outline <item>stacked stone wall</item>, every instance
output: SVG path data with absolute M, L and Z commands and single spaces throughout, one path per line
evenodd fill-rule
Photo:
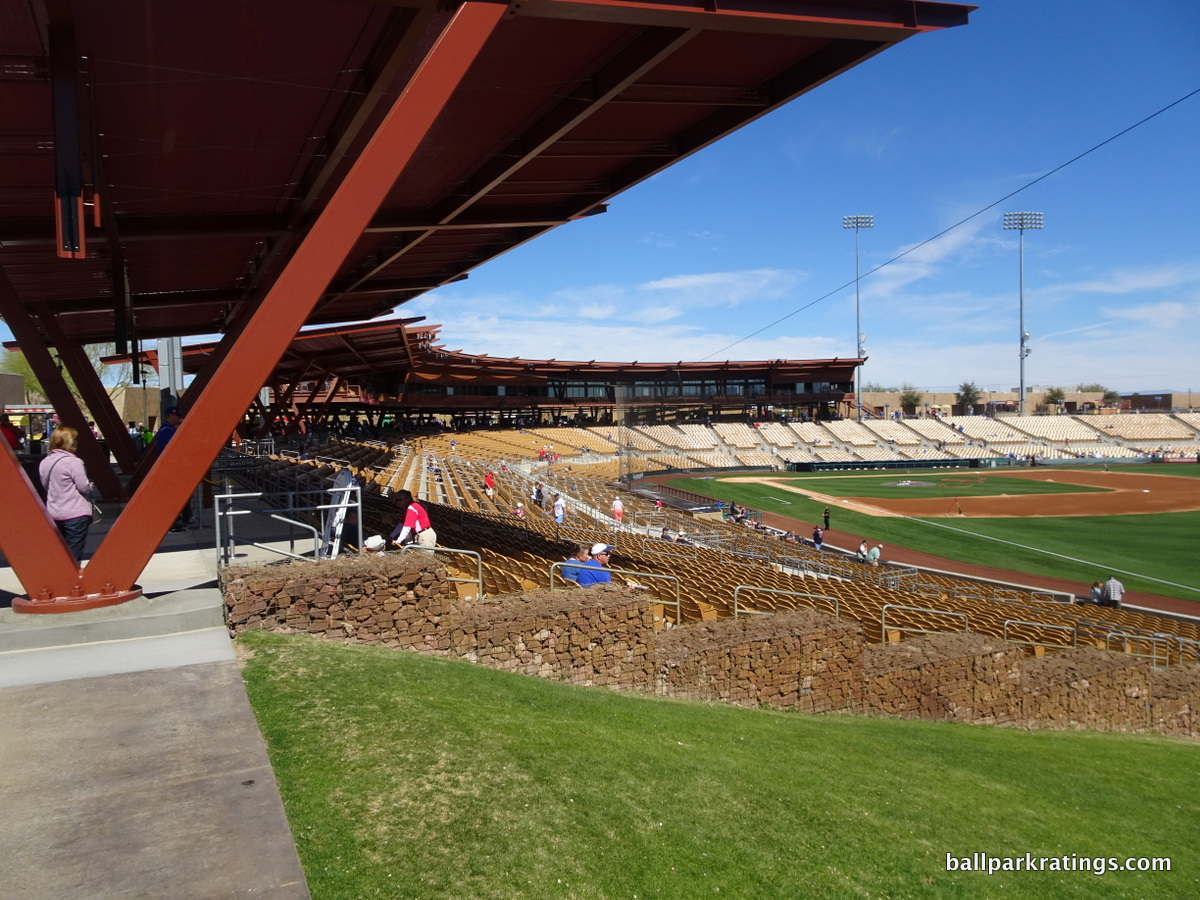
M 925 635 L 900 642 L 865 647 L 863 661 L 865 710 L 879 715 L 996 724 L 1011 723 L 1019 687 L 1024 654 L 1017 646 L 974 633 Z
M 254 628 L 303 632 L 331 639 L 382 645 L 466 659 L 495 668 L 579 684 L 648 691 L 670 696 L 813 711 L 862 711 L 870 714 L 1027 727 L 1143 731 L 1200 737 L 1200 665 L 1156 671 L 1144 659 L 1088 647 L 1030 658 L 1020 646 L 974 634 L 925 635 L 895 644 L 867 645 L 860 625 L 812 610 L 693 623 L 668 629 L 661 604 L 641 593 L 606 585 L 583 590 L 535 591 L 481 600 L 461 600 L 441 561 L 422 552 L 227 569 L 222 573 L 227 619 L 234 634 Z
M 752 616 L 692 624 L 661 635 L 657 649 L 658 671 L 657 692 L 670 696 L 730 702 L 745 705 L 768 705 L 816 712 L 859 709 L 862 697 L 862 629 L 858 623 L 842 621 L 814 610 L 799 610 L 771 616 Z
M 1027 660 L 1023 667 L 1019 724 L 1032 728 L 1090 729 L 1124 731 L 1148 731 L 1151 718 L 1151 667 L 1148 660 L 1090 647 L 1081 647 Z
M 1150 727 L 1153 731 L 1200 738 L 1200 664 L 1191 666 L 1151 670 L 1151 688 Z
M 450 644 L 453 654 L 490 667 L 585 685 L 626 689 L 647 687 L 652 683 L 655 634 L 663 625 L 662 606 L 614 587 L 599 587 L 586 590 L 539 591 L 501 597 L 495 602 L 469 606 L 451 623 Z

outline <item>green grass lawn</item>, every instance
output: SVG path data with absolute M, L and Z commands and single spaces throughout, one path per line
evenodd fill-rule
M 1128 589 L 1200 601 L 1200 566 L 1196 565 L 1195 537 L 1200 534 L 1200 512 L 1099 517 L 963 518 L 885 518 L 856 513 L 831 503 L 833 532 L 825 538 L 837 546 L 849 546 L 837 535 L 838 530 L 885 543 L 895 545 L 951 559 L 1025 573 L 1072 579 L 1084 585 L 1115 571 Z M 673 487 L 790 517 L 810 526 L 820 519 L 825 505 L 798 494 L 761 485 L 726 482 L 709 478 L 671 479 Z M 820 493 L 850 497 L 871 496 L 861 492 L 860 479 L 823 473 L 819 476 L 790 476 L 796 481 Z M 1153 474 L 1200 476 L 1200 466 L 1124 466 L 1120 471 L 1143 471 Z M 933 480 L 928 472 L 908 471 L 885 475 L 881 480 Z M 961 496 L 973 495 L 970 485 L 961 485 Z M 1008 478 L 1009 485 L 1038 484 Z
M 838 716 L 820 716 L 680 702 L 567 686 L 453 661 L 292 636 L 248 632 L 239 638 L 247 687 L 264 736 L 314 900 L 373 898 L 516 900 L 523 898 L 788 898 L 1192 898 L 1200 895 L 1200 866 L 1195 851 L 1200 825 L 1200 759 L 1195 741 L 1142 736 L 1048 732 Z M 946 856 L 966 857 L 978 851 L 996 856 L 1171 857 L 1171 872 L 1021 872 L 997 874 L 946 871 Z
M 811 475 L 783 475 L 770 477 L 783 482 L 797 481 L 798 485 L 813 491 L 843 497 L 872 497 L 886 499 L 950 498 L 964 496 L 1016 496 L 1059 493 L 1103 492 L 1107 489 L 1098 487 L 1045 482 L 966 471 L 949 472 L 927 472 L 916 474 L 828 478 Z M 906 480 L 919 483 L 915 485 L 900 486 L 895 483 Z

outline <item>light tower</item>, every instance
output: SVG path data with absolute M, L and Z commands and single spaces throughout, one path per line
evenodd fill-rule
M 1031 336 L 1025 329 L 1024 316 L 1024 249 L 1023 236 L 1025 230 L 1039 230 L 1043 228 L 1043 212 L 1018 212 L 1014 213 L 1005 213 L 1003 217 L 1003 229 L 1019 231 L 1019 338 L 1019 414 L 1023 417 L 1026 413 L 1025 360 L 1030 352 L 1027 343 Z
M 874 227 L 873 215 L 849 215 L 843 217 L 843 229 L 853 228 L 855 232 L 856 266 L 855 288 L 856 310 L 856 346 L 857 358 L 862 359 L 865 351 L 864 343 L 866 336 L 862 331 L 861 325 L 859 233 L 861 229 Z M 862 420 L 861 365 L 855 367 L 855 396 L 857 408 L 857 420 Z

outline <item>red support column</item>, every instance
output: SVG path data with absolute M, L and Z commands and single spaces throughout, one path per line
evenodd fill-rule
M 224 441 L 278 361 L 410 159 L 507 10 L 507 4 L 467 0 L 452 17 L 274 285 L 203 393 L 194 400 L 179 430 L 83 572 L 84 588 L 95 591 L 98 585 L 130 586 L 145 566 L 191 489 L 205 472 Z

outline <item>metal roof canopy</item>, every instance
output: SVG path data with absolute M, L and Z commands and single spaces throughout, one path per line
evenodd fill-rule
M 908 36 L 964 23 L 971 7 L 923 0 L 742 0 L 728 4 L 631 0 L 533 0 L 509 5 L 481 0 L 449 5 L 428 0 L 211 0 L 206 4 L 145 3 L 141 0 L 0 0 L 0 310 L 68 425 L 82 417 L 56 380 L 58 368 L 44 347 L 52 344 L 90 402 L 104 394 L 83 369 L 82 344 L 208 333 L 227 335 L 214 361 L 189 392 L 192 413 L 87 567 L 80 570 L 56 534 L 10 455 L 0 461 L 0 488 L 24 492 L 8 519 L 29 527 L 0 527 L 0 539 L 36 609 L 78 608 L 126 599 L 140 570 L 233 424 L 300 326 L 374 318 L 559 224 L 601 211 L 610 197 Z M 99 452 L 81 434 L 81 453 L 96 476 Z M 116 416 L 96 414 L 99 426 L 115 445 Z
M 263 415 L 262 434 L 266 434 L 276 416 L 298 418 L 317 410 L 319 421 L 343 408 L 381 405 L 362 396 L 352 400 L 339 391 L 356 383 L 361 390 L 383 378 L 398 384 L 544 385 L 552 381 L 576 380 L 612 386 L 668 377 L 684 380 L 760 377 L 778 382 L 850 382 L 862 359 L 752 360 L 641 362 L 542 360 L 497 357 L 447 349 L 440 341 L 441 325 L 426 323 L 423 316 L 372 323 L 306 329 L 295 336 L 269 376 L 268 383 L 276 398 L 271 410 L 255 405 Z M 446 413 L 469 407 L 517 409 L 522 401 L 511 396 L 487 398 L 443 397 Z M 182 354 L 183 370 L 193 374 L 203 372 L 220 348 L 216 342 L 184 346 Z M 437 411 L 437 399 L 407 395 L 395 404 L 421 414 Z M 564 399 L 547 397 L 523 403 L 529 408 L 563 406 Z M 720 402 L 698 396 L 673 398 L 680 404 Z M 131 355 L 104 357 L 105 363 L 128 363 Z M 302 382 L 310 382 L 307 399 L 298 398 Z M 589 398 L 573 405 L 596 406 L 597 398 Z M 144 359 L 154 365 L 157 353 L 147 352 Z
M 452 377 L 456 383 L 466 376 L 482 382 L 527 375 L 531 383 L 570 377 L 625 382 L 671 373 L 694 379 L 731 373 L 775 372 L 797 381 L 849 380 L 861 359 L 757 360 L 645 362 L 541 360 L 493 356 L 446 349 L 440 341 L 441 324 L 426 323 L 423 316 L 381 322 L 319 328 L 298 332 L 271 373 L 272 381 L 288 383 L 310 377 L 314 359 L 328 376 L 346 380 L 366 378 L 374 374 L 415 375 L 429 382 Z M 182 355 L 184 371 L 194 375 L 203 371 L 220 346 L 216 342 L 184 346 Z M 104 358 L 103 362 L 126 362 L 130 356 Z

